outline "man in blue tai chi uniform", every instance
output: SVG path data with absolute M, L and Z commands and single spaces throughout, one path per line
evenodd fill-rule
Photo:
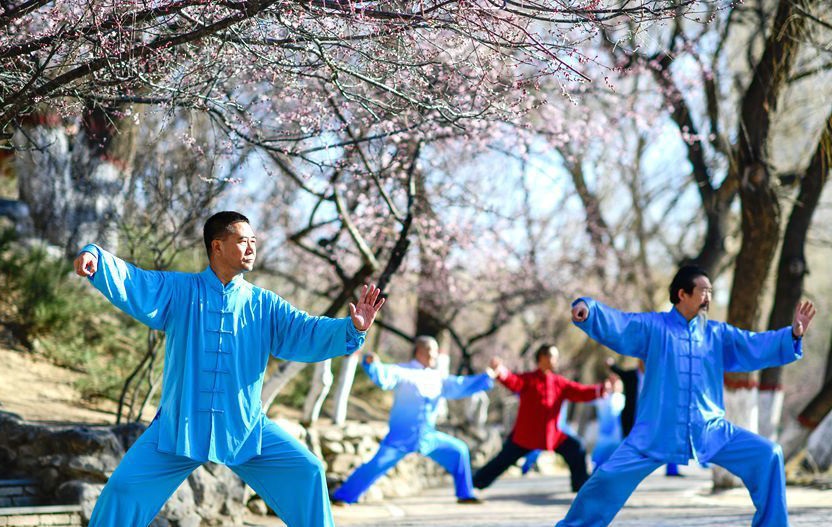
M 311 316 L 298 310 L 276 294 L 248 283 L 242 276 L 252 270 L 256 255 L 256 237 L 246 216 L 227 210 L 208 218 L 203 233 L 210 266 L 196 274 L 141 270 L 95 245 L 86 245 L 74 262 L 76 273 L 87 278 L 115 306 L 152 328 L 167 333 L 162 396 L 156 418 L 126 454 L 101 493 L 90 520 L 90 527 L 144 527 L 150 524 L 167 499 L 193 470 L 208 461 L 227 465 L 264 499 L 290 527 L 333 527 L 323 465 L 304 446 L 266 417 L 259 400 L 269 354 L 285 360 L 311 362 L 351 353 L 362 346 L 366 333 L 384 302 L 375 286 L 365 286 L 358 302 L 350 305 L 350 317 L 335 319 Z
M 333 503 L 355 503 L 374 482 L 410 453 L 417 452 L 434 460 L 453 476 L 459 503 L 480 503 L 473 493 L 469 450 L 464 442 L 435 429 L 437 406 L 441 398 L 459 399 L 493 387 L 492 373 L 464 376 L 445 376 L 436 369 L 438 346 L 436 340 L 428 336 L 420 336 L 415 339 L 413 358 L 410 362 L 394 365 L 384 365 L 373 354 L 365 355 L 362 365 L 373 382 L 383 390 L 395 390 L 395 397 L 389 420 L 389 431 L 374 457 L 355 471 L 332 496 Z
M 750 371 L 789 363 L 802 357 L 802 338 L 816 312 L 811 302 L 803 301 L 796 308 L 792 326 L 778 330 L 756 333 L 706 319 L 713 289 L 706 271 L 693 266 L 685 266 L 678 271 L 669 288 L 672 310 L 662 313 L 623 313 L 589 298 L 580 298 L 572 304 L 572 321 L 596 341 L 621 354 L 642 359 L 646 366 L 643 387 L 639 399 L 635 424 L 631 432 L 607 462 L 594 473 L 576 496 L 568 513 L 556 527 L 600 527 L 608 525 L 640 482 L 655 469 L 665 463 L 687 464 L 690 459 L 719 465 L 741 478 L 750 492 L 756 511 L 751 524 L 756 527 L 788 527 L 783 456 L 779 445 L 734 425 L 725 419 L 723 400 L 723 375 L 725 371 Z

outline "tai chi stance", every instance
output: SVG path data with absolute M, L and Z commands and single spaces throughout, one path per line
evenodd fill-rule
M 802 357 L 802 337 L 813 319 L 815 310 L 811 302 L 802 302 L 797 306 L 792 327 L 758 333 L 739 329 L 725 323 L 706 320 L 712 292 L 710 280 L 704 270 L 687 265 L 678 271 L 669 288 L 672 310 L 664 313 L 623 313 L 586 297 L 573 302 L 572 320 L 591 337 L 618 353 L 642 359 L 646 366 L 634 428 L 609 460 L 595 472 L 576 497 L 566 517 L 556 525 L 562 527 L 600 527 L 608 525 L 640 482 L 663 463 L 686 464 L 691 458 L 720 465 L 741 478 L 749 491 L 756 510 L 751 524 L 756 527 L 788 527 L 783 458 L 779 445 L 734 425 L 725 419 L 723 400 L 723 375 L 725 371 L 750 371 L 789 363 Z
M 90 520 L 90 527 L 144 527 L 149 525 L 168 498 L 192 471 L 207 461 L 225 464 L 247 483 L 292 527 L 333 527 L 323 466 L 308 449 L 266 417 L 260 399 L 265 368 L 270 354 L 283 359 L 308 362 L 349 354 L 360 347 L 384 300 L 374 286 L 365 287 L 357 304 L 350 304 L 350 317 L 339 319 L 311 316 L 298 310 L 276 294 L 248 283 L 242 276 L 253 268 L 256 255 L 256 237 L 245 215 L 226 211 L 208 218 L 203 233 L 210 266 L 196 274 L 141 270 L 94 245 L 86 245 L 75 261 L 76 273 L 86 278 L 117 307 L 152 328 L 167 333 L 162 394 L 157 417 L 126 454 L 101 493 Z
M 587 402 L 602 396 L 605 392 L 605 384 L 585 385 L 567 379 L 555 373 L 560 352 L 555 346 L 543 345 L 536 351 L 537 370 L 516 375 L 509 371 L 496 356 L 490 364 L 495 371 L 498 380 L 510 390 L 521 397 L 516 422 L 501 451 L 475 474 L 474 483 L 475 488 L 483 489 L 491 485 L 493 481 L 521 458 L 536 450 L 555 451 L 563 457 L 570 469 L 572 490 L 577 492 L 588 478 L 586 451 L 579 440 L 562 432 L 558 426 L 559 417 L 564 400 L 576 402 Z
M 457 498 L 459 503 L 479 503 L 474 496 L 471 480 L 470 456 L 467 445 L 462 441 L 435 429 L 438 402 L 443 398 L 460 399 L 493 387 L 493 380 L 488 373 L 466 376 L 444 375 L 436 369 L 438 346 L 436 340 L 427 336 L 421 336 L 416 338 L 411 362 L 395 365 L 384 365 L 372 354 L 365 355 L 362 365 L 373 382 L 383 390 L 395 390 L 395 397 L 389 420 L 389 432 L 382 442 L 378 451 L 372 459 L 358 468 L 332 495 L 333 502 L 355 503 L 375 481 L 396 465 L 401 459 L 410 453 L 417 452 L 432 459 L 450 473 L 454 480 Z

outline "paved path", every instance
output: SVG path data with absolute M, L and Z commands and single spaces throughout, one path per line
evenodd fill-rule
M 415 497 L 400 498 L 377 503 L 334 508 L 336 523 L 339 527 L 551 527 L 564 516 L 575 494 L 568 492 L 568 476 L 564 475 L 499 480 L 494 486 L 480 494 L 487 502 L 481 505 L 457 505 L 451 488 L 434 489 Z M 681 467 L 687 476 L 680 478 L 666 478 L 660 470 L 643 482 L 611 525 L 616 527 L 749 527 L 754 508 L 744 488 L 715 494 L 710 493 L 710 471 L 690 467 Z M 819 490 L 790 486 L 787 491 L 791 517 L 791 527 L 832 527 L 832 490 Z M 281 525 L 254 520 L 248 525 Z

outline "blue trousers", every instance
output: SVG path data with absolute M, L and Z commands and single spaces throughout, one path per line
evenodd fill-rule
M 741 479 L 749 491 L 756 510 L 751 527 L 785 527 L 789 526 L 785 495 L 785 480 L 783 454 L 779 445 L 737 426 L 735 436 L 709 461 L 721 466 Z M 576 496 L 565 518 L 557 523 L 555 527 L 607 527 L 640 482 L 663 463 L 644 456 L 625 440 L 610 458 L 594 473 Z
M 454 480 L 457 497 L 462 499 L 474 497 L 473 490 L 469 451 L 467 445 L 462 441 L 441 432 L 435 431 L 423 438 L 418 449 L 408 450 L 393 447 L 382 443 L 372 459 L 355 470 L 345 482 L 332 495 L 333 499 L 349 503 L 355 503 L 375 481 L 396 465 L 402 458 L 413 452 L 417 452 L 428 457 L 439 464 L 452 476 Z
M 263 432 L 261 454 L 241 464 L 228 467 L 243 480 L 291 527 L 334 527 L 322 464 L 307 448 L 275 424 L 269 422 Z M 201 462 L 184 457 L 158 451 L 158 426 L 155 420 L 128 451 L 105 486 L 94 508 L 89 527 L 145 527 L 150 524 L 166 501 L 193 470 L 200 466 Z

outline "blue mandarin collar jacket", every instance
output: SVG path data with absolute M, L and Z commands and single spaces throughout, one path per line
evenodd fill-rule
M 701 462 L 708 462 L 734 434 L 734 426 L 726 420 L 723 399 L 723 376 L 725 372 L 750 371 L 787 364 L 802 357 L 802 339 L 794 339 L 790 327 L 775 331 L 755 332 L 738 329 L 726 323 L 707 320 L 704 316 L 695 317 L 689 322 L 673 307 L 669 312 L 623 313 L 590 298 L 580 298 L 589 308 L 588 319 L 576 325 L 591 337 L 617 353 L 641 359 L 645 362 L 644 384 L 638 399 L 636 421 L 627 441 L 645 455 L 665 463 L 686 464 L 691 457 Z
M 166 344 L 163 385 L 159 410 L 159 450 L 201 461 L 240 464 L 260 453 L 265 416 L 261 403 L 262 384 L 269 354 L 284 360 L 314 362 L 351 353 L 362 346 L 365 336 L 355 328 L 349 317 L 337 319 L 313 316 L 296 309 L 275 293 L 250 284 L 240 274 L 224 286 L 210 267 L 199 273 L 147 271 L 123 261 L 94 244 L 81 249 L 98 257 L 97 271 L 89 280 L 115 306 L 151 328 L 166 332 Z

